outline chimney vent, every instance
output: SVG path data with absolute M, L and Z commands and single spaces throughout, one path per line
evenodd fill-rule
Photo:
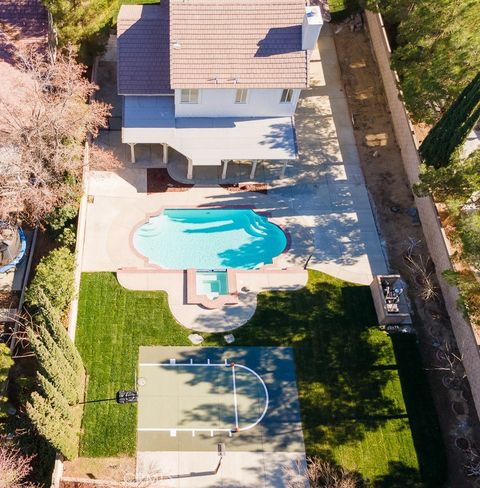
M 302 26 L 302 50 L 312 50 L 315 48 L 322 25 L 323 25 L 323 19 L 321 14 L 320 7 L 316 6 L 305 7 L 305 14 Z

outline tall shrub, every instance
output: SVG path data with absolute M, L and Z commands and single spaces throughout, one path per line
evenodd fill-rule
M 43 397 L 48 399 L 52 405 L 58 412 L 58 413 L 69 425 L 73 426 L 75 423 L 75 418 L 73 412 L 73 410 L 65 398 L 61 393 L 45 376 L 40 373 L 37 373 L 37 381 Z
M 74 295 L 74 272 L 75 266 L 74 255 L 67 247 L 61 247 L 52 251 L 40 261 L 36 268 L 36 272 L 27 292 L 27 299 L 29 304 L 35 306 L 40 306 L 42 303 L 42 296 L 45 294 L 49 301 L 60 313 L 63 319 L 67 314 L 69 307 Z
M 4 416 L 8 403 L 8 399 L 6 395 L 4 390 L 5 384 L 7 380 L 10 368 L 13 364 L 13 360 L 11 356 L 9 347 L 5 343 L 0 343 L 0 419 Z M 2 430 L 0 423 L 0 431 Z
M 76 457 L 78 450 L 78 435 L 65 421 L 65 419 L 60 412 L 50 400 L 45 398 L 37 392 L 33 392 L 30 401 L 26 404 L 26 409 L 28 416 L 39 433 L 59 452 L 68 459 L 72 459 Z
M 55 354 L 57 351 L 52 352 L 46 347 L 41 339 L 37 337 L 33 331 L 29 329 L 28 333 L 30 344 L 38 360 L 40 370 L 48 379 L 64 396 L 69 404 L 73 404 L 78 401 L 79 394 L 71 378 L 72 372 L 65 368 L 65 362 Z
M 39 290 L 38 297 L 38 305 L 40 312 L 40 320 L 45 326 L 57 345 L 62 351 L 70 365 L 83 383 L 84 371 L 83 361 L 77 349 L 73 342 L 70 338 L 62 322 L 61 316 L 58 310 L 54 308 L 52 304 L 46 295 L 42 290 Z

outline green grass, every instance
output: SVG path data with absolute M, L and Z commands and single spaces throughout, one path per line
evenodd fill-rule
M 295 292 L 270 292 L 259 295 L 257 311 L 249 323 L 234 332 L 237 345 L 290 346 L 294 348 L 307 454 L 322 456 L 375 481 L 375 486 L 418 486 L 419 472 L 436 487 L 443 478 L 445 462 L 435 412 L 422 371 L 415 342 L 408 338 L 398 338 L 393 345 L 389 337 L 374 327 L 376 318 L 368 287 L 356 286 L 310 270 L 308 287 Z M 112 398 L 118 389 L 132 386 L 139 345 L 190 345 L 187 337 L 190 331 L 177 324 L 169 311 L 165 294 L 161 292 L 134 292 L 120 288 L 114 275 L 109 273 L 85 273 L 82 278 L 77 335 L 77 343 L 89 373 L 88 400 Z M 112 402 L 86 404 L 80 453 L 85 456 L 114 456 L 120 454 L 135 454 L 136 405 L 119 406 Z M 221 335 L 206 335 L 205 345 L 225 345 Z

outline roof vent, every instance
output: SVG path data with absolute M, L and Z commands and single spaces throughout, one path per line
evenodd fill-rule
M 174 49 L 180 49 L 181 47 L 181 43 L 178 41 L 174 41 L 172 46 L 173 46 Z

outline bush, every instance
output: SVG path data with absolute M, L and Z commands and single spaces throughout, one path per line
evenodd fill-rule
M 61 247 L 52 251 L 42 259 L 37 266 L 35 275 L 27 291 L 27 300 L 29 304 L 36 307 L 41 304 L 41 295 L 45 294 L 55 309 L 65 318 L 74 294 L 74 271 L 75 267 L 74 254 L 66 247 Z
M 57 241 L 58 240 L 62 246 L 64 246 L 72 250 L 74 250 L 76 242 L 76 232 L 74 224 L 72 224 L 69 226 L 64 228 L 63 230 L 58 237 Z
M 467 271 L 457 272 L 450 270 L 446 270 L 442 274 L 446 281 L 450 284 L 458 287 L 460 293 L 460 297 L 458 301 L 458 308 L 463 311 L 464 315 L 475 327 L 479 327 L 480 323 L 480 286 L 474 274 Z
M 56 240 L 65 227 L 72 225 L 78 214 L 79 207 L 77 203 L 69 203 L 57 208 L 46 217 L 46 221 L 47 227 L 50 232 Z

